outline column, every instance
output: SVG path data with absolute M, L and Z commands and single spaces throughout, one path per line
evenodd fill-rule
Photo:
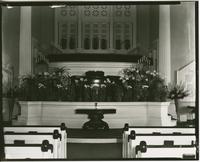
M 171 81 L 171 55 L 170 38 L 170 6 L 168 5 L 160 5 L 159 8 L 159 51 L 158 62 L 159 66 L 158 67 L 160 75 L 164 77 L 167 84 Z
M 110 19 L 109 17 L 110 24 L 109 29 L 110 27 L 109 31 L 110 31 L 109 35 L 110 33 L 109 38 L 109 48 L 111 51 L 111 53 L 114 49 L 114 40 L 113 42 L 114 38 L 113 40 L 114 25 L 113 21 L 114 13 L 113 15 L 114 11 L 114 6 L 108 6 L 110 10 Z
M 31 7 L 27 6 L 29 7 L 21 7 L 20 20 L 20 33 L 19 50 L 19 75 L 24 75 L 32 73 L 32 60 L 31 43 Z
M 82 46 L 81 48 L 83 38 L 82 33 L 82 18 L 81 20 L 82 16 L 82 12 L 83 14 L 82 9 L 83 7 L 82 6 L 78 6 L 77 8 L 78 16 L 78 25 L 77 23 L 78 27 L 77 40 L 78 38 L 77 42 L 78 40 L 77 48 L 77 52 L 80 52 L 82 48 Z

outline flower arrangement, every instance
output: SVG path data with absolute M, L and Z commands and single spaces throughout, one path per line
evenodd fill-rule
M 119 102 L 150 101 L 161 102 L 166 101 L 167 95 L 167 87 L 162 79 L 156 71 L 151 71 L 144 68 L 132 66 L 121 71 L 121 77 L 117 76 L 105 76 L 100 80 L 98 80 L 98 84 L 94 78 L 83 76 L 70 76 L 65 68 L 56 68 L 50 73 L 46 72 L 33 75 L 27 75 L 20 78 L 20 86 L 18 87 L 17 96 L 19 100 L 32 101 L 85 101 L 89 102 L 91 101 L 114 102 L 112 101 Z
M 42 101 L 48 100 L 52 101 L 61 100 L 66 100 L 70 83 L 70 79 L 69 74 L 65 69 L 64 67 L 62 68 L 55 68 L 52 73 L 45 72 L 43 73 L 39 73 L 35 75 L 26 75 L 21 77 L 20 80 L 20 84 L 17 91 L 17 95 L 20 100 L 26 100 L 33 101 L 37 100 Z
M 169 84 L 168 88 L 169 90 L 168 89 L 169 93 L 168 98 L 173 100 L 174 99 L 183 99 L 183 98 L 188 96 L 189 95 L 189 91 L 185 89 L 185 87 L 183 83 L 182 82 L 179 84 Z
M 141 67 L 143 66 L 136 66 L 132 65 L 131 67 L 123 69 L 122 71 L 122 75 L 120 79 L 122 80 L 123 85 L 125 89 L 125 93 L 124 100 L 127 101 L 158 101 L 156 102 L 166 101 L 167 95 L 167 87 L 165 84 L 164 79 L 162 79 L 158 73 L 154 70 L 155 71 L 146 70 L 148 69 Z

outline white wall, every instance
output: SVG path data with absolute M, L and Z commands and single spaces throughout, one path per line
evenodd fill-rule
M 195 3 L 193 2 L 181 2 L 181 4 L 179 5 L 172 5 L 170 9 L 171 11 L 171 62 L 171 76 L 172 82 L 176 82 L 176 71 L 178 70 L 189 63 L 195 59 Z
M 11 9 L 5 8 L 7 7 L 2 7 L 2 66 L 5 68 L 11 68 L 11 66 L 14 70 L 14 75 L 15 81 L 16 83 L 18 79 L 19 69 L 19 40 L 20 22 L 20 9 L 19 7 L 15 7 Z

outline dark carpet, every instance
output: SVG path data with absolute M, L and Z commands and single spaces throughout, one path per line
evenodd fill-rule
M 83 160 L 109 160 L 122 159 L 122 141 L 121 143 L 122 135 L 122 129 L 118 129 L 100 130 L 92 130 L 74 129 L 69 129 L 67 130 L 68 138 L 79 138 L 88 139 L 86 138 L 98 139 L 105 138 L 110 139 L 114 138 L 118 140 L 118 142 L 116 143 L 68 143 L 67 146 L 67 151 L 68 159 Z
M 120 143 L 102 144 L 79 144 L 72 143 L 68 144 L 68 149 L 67 153 L 68 155 L 68 159 L 86 160 L 92 159 L 101 160 L 119 159 L 123 158 L 122 157 L 122 144 Z

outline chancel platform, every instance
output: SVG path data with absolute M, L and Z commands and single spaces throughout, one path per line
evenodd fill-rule
M 37 101 L 20 101 L 21 109 L 21 113 L 18 117 L 18 120 L 14 123 L 17 125 L 58 125 L 63 122 L 67 124 L 69 128 L 82 128 L 83 124 L 88 121 L 88 114 L 76 114 L 76 109 L 86 109 L 91 110 L 95 108 L 95 102 L 59 102 Z M 115 109 L 117 113 L 113 114 L 105 114 L 104 119 L 108 124 L 110 128 L 123 128 L 125 123 L 136 126 L 174 126 L 171 122 L 171 118 L 168 114 L 168 110 L 169 102 L 98 102 L 97 109 Z
M 81 111 L 88 109 L 93 110 L 95 107 L 95 102 L 56 102 L 50 101 L 52 102 L 46 101 L 20 101 L 21 113 L 18 117 L 18 119 L 15 123 L 15 125 L 57 125 L 62 122 L 67 123 L 68 127 L 73 128 L 82 128 L 83 124 L 88 121 L 88 114 L 76 114 L 76 109 L 82 109 Z M 174 126 L 174 123 L 171 122 L 171 118 L 168 114 L 168 110 L 169 102 L 98 102 L 97 109 L 106 109 L 107 112 L 110 109 L 115 109 L 117 113 L 108 114 L 104 114 L 104 119 L 108 124 L 110 128 L 123 128 L 125 122 L 130 125 L 139 126 Z

